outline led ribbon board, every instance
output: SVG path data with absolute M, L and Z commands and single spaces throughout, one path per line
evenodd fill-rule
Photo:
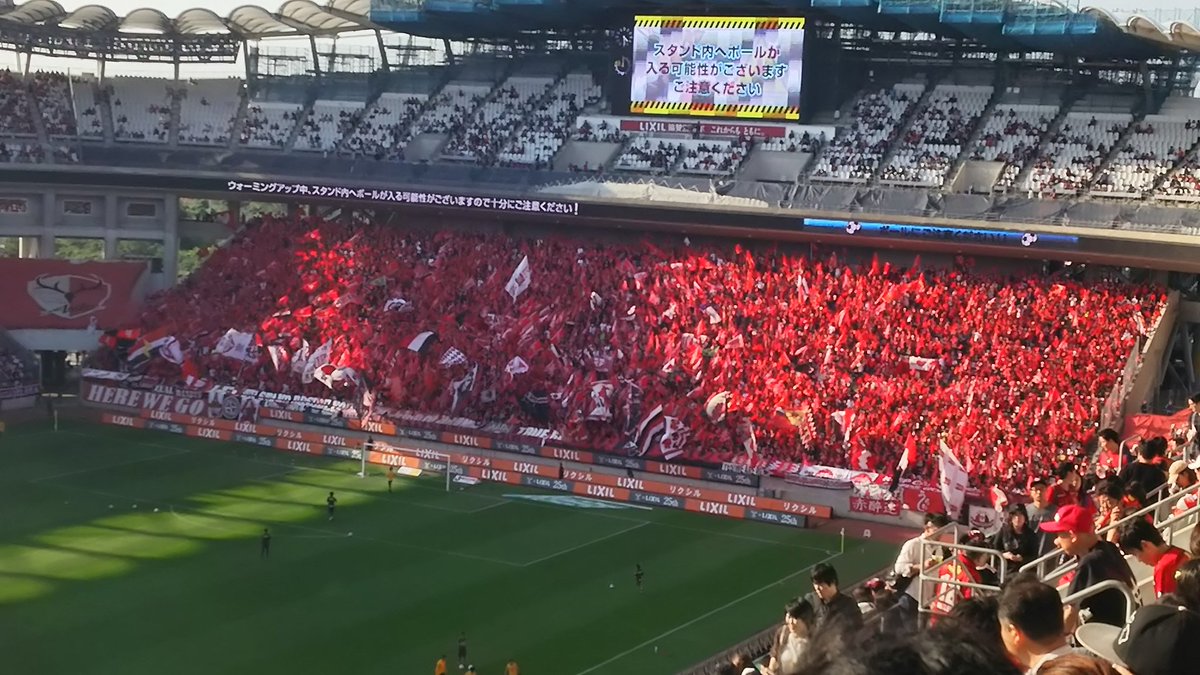
M 635 16 L 631 77 L 631 113 L 766 119 L 799 119 L 805 18 Z

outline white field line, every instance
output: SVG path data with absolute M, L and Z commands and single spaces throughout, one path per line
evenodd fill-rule
M 777 580 L 763 586 L 710 611 L 703 614 L 643 642 L 604 661 L 580 672 L 575 675 L 586 675 L 623 658 L 639 650 L 654 644 L 667 637 L 731 607 L 758 594 L 771 589 L 794 577 L 810 570 L 817 565 L 829 562 L 841 555 L 841 553 L 834 553 L 826 558 L 803 569 L 789 574 Z
M 604 536 L 589 541 L 520 565 L 522 567 L 527 567 L 541 563 L 552 559 L 593 545 L 628 533 L 652 523 L 646 521 Z

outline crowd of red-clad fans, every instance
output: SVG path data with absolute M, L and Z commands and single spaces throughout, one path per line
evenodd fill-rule
M 1166 297 L 1161 288 L 1100 281 L 1086 284 L 1037 276 L 1005 277 L 971 270 L 967 261 L 952 269 L 896 269 L 886 264 L 851 266 L 829 254 L 816 260 L 772 249 L 752 252 L 735 245 L 593 243 L 565 238 L 523 239 L 480 233 L 408 231 L 364 223 L 352 227 L 316 219 L 266 220 L 250 225 L 182 284 L 147 301 L 141 327 L 172 333 L 188 354 L 185 367 L 194 378 L 349 399 L 369 389 L 377 406 L 555 429 L 569 442 L 609 450 L 717 462 L 755 456 L 890 472 L 904 447 L 920 448 L 915 473 L 929 477 L 939 437 L 955 448 L 977 483 L 1024 484 L 1029 474 L 1046 475 L 1061 454 L 1072 455 L 1094 436 L 1100 408 L 1142 327 L 1155 324 Z M 255 334 L 263 353 L 249 363 L 209 351 L 228 328 Z M 354 374 L 333 384 L 334 392 L 318 381 L 302 382 L 302 362 L 329 342 L 328 364 Z M 507 290 L 526 256 L 528 287 L 514 299 Z M 646 438 L 650 425 L 663 435 Z
M 0 347 L 0 387 L 6 387 L 30 383 L 36 380 L 35 373 L 20 357 L 4 348 Z

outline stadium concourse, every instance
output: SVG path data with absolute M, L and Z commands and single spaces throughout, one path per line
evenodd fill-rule
M 817 260 L 775 249 L 751 251 L 731 244 L 590 243 L 569 238 L 521 239 L 477 233 L 408 231 L 360 221 L 350 225 L 306 217 L 252 221 L 182 284 L 147 300 L 140 326 L 146 346 L 175 337 L 170 353 L 159 351 L 149 364 L 150 372 L 183 382 L 200 380 L 366 401 L 379 416 L 390 410 L 451 415 L 483 422 L 550 427 L 569 443 L 603 451 L 715 463 L 734 461 L 765 467 L 776 460 L 891 472 L 905 449 L 914 453 L 912 473 L 932 479 L 940 442 L 957 450 L 977 486 L 1023 487 L 1031 474 L 1046 475 L 1061 458 L 1083 459 L 1095 435 L 1094 420 L 1139 332 L 1155 325 L 1167 297 L 1161 288 L 1110 281 L 1084 283 L 1034 276 L 1011 278 L 973 269 L 968 259 L 951 269 L 893 269 L 888 263 L 856 268 L 832 255 Z M 125 355 L 109 350 L 100 366 L 118 370 Z

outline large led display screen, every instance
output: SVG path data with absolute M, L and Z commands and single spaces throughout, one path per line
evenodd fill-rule
M 768 119 L 799 119 L 802 76 L 805 19 L 798 18 L 645 16 L 635 16 L 631 70 L 630 112 L 646 114 Z

